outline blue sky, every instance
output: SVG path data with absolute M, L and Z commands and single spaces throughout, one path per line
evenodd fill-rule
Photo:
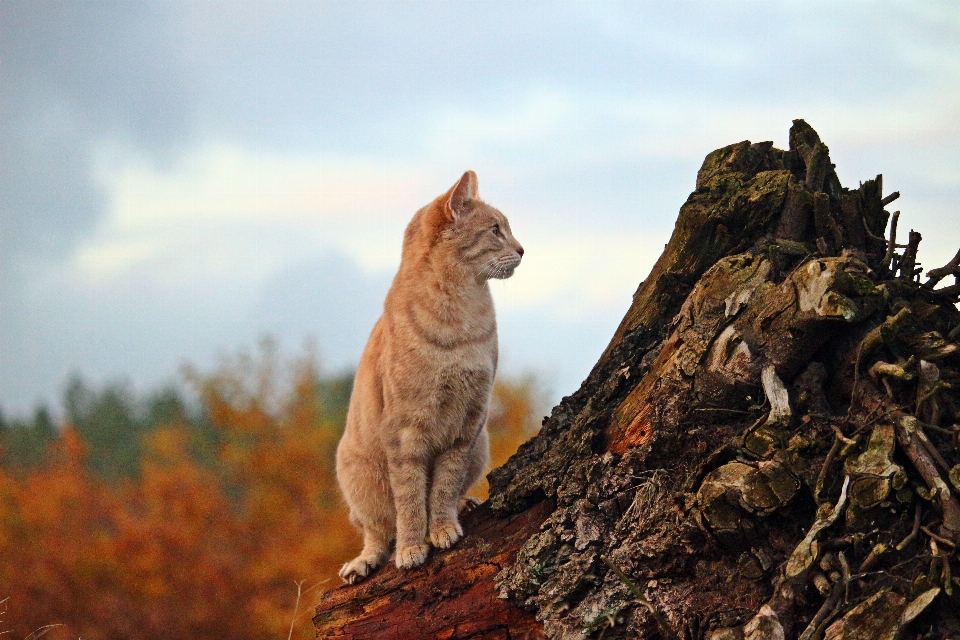
M 350 368 L 358 357 L 399 260 L 401 231 L 415 210 L 446 189 L 468 168 L 478 172 L 481 195 L 507 214 L 527 253 L 514 278 L 493 286 L 499 317 L 503 371 L 539 373 L 555 399 L 574 390 L 596 360 L 667 239 L 704 156 L 714 148 L 746 139 L 786 146 L 791 119 L 806 118 L 826 141 L 845 187 L 884 173 L 885 191 L 900 190 L 901 225 L 924 233 L 920 259 L 927 269 L 947 262 L 960 243 L 960 6 L 953 2 L 253 2 L 130 2 L 2 0 L 0 4 L 0 405 L 7 414 L 28 411 L 38 402 L 56 403 L 67 376 L 76 371 L 95 383 L 126 378 L 139 390 L 176 379 L 182 362 L 207 366 L 221 353 L 251 347 L 268 332 L 290 353 L 311 339 L 328 371 Z

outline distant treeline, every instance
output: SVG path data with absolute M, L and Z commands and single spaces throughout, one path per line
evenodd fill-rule
M 108 479 L 134 476 L 139 470 L 145 436 L 159 427 L 177 424 L 191 432 L 191 443 L 199 461 L 213 462 L 212 452 L 218 443 L 218 433 L 204 409 L 204 404 L 176 387 L 168 386 L 138 397 L 126 382 L 111 382 L 98 389 L 92 387 L 79 375 L 73 375 L 68 383 L 62 401 L 63 415 L 62 426 L 72 427 L 87 446 L 89 467 L 99 476 Z M 12 471 L 30 469 L 44 463 L 51 444 L 59 437 L 59 430 L 48 407 L 40 404 L 31 417 L 7 418 L 0 406 L 0 465 Z M 336 375 L 316 376 L 314 392 L 321 414 L 317 418 L 325 424 L 343 425 L 352 388 L 353 372 L 345 372 Z

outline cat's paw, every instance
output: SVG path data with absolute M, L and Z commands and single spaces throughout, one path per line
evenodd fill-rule
M 360 582 L 370 575 L 382 562 L 379 563 L 372 559 L 359 556 L 349 562 L 345 563 L 338 573 L 342 580 L 349 584 L 356 584 Z
M 458 514 L 463 514 L 471 512 L 478 507 L 481 503 L 480 499 L 470 496 L 461 498 L 458 502 Z
M 418 545 L 411 545 L 398 550 L 397 548 L 395 561 L 396 565 L 399 569 L 409 569 L 417 567 L 423 564 L 426 560 L 431 546 L 424 544 Z
M 447 549 L 453 546 L 463 535 L 462 529 L 458 522 L 454 521 L 438 521 L 431 524 L 430 531 L 430 539 L 432 544 L 436 547 L 442 549 Z

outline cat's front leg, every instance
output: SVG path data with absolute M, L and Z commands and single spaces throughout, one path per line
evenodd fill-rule
M 396 566 L 401 569 L 413 568 L 421 565 L 426 561 L 430 546 L 425 543 L 427 524 L 426 502 L 427 482 L 427 464 L 417 457 L 398 455 L 388 456 L 388 463 L 391 487 L 394 498 L 397 521 L 396 553 L 395 560 Z
M 430 501 L 430 540 L 436 548 L 446 549 L 451 547 L 464 535 L 458 519 L 458 506 L 464 492 L 464 483 L 470 467 L 472 443 L 457 444 L 436 458 L 432 479 Z

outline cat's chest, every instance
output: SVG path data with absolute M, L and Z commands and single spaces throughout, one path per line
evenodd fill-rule
M 448 356 L 453 359 L 476 358 L 483 359 L 496 351 L 496 322 L 492 304 L 476 304 L 463 308 L 440 307 L 412 299 L 405 304 L 394 324 L 397 339 L 408 343 L 409 347 L 420 349 L 441 360 Z

